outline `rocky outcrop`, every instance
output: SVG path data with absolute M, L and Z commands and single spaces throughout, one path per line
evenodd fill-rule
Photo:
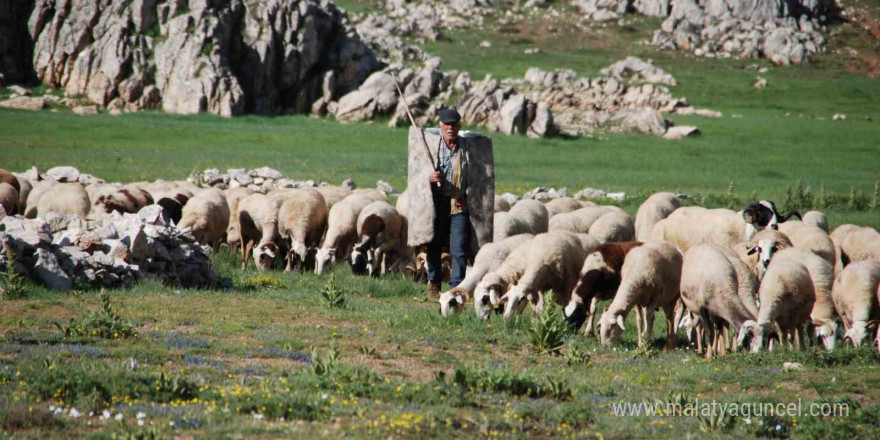
M 156 108 L 169 112 L 187 114 L 206 112 L 229 116 L 245 113 L 272 114 L 283 112 L 308 112 L 319 97 L 335 98 L 355 89 L 370 73 L 381 66 L 372 53 L 347 24 L 344 14 L 331 3 L 311 0 L 38 0 L 28 24 L 35 45 L 33 63 L 37 78 L 46 84 L 62 88 L 69 95 L 84 95 L 92 104 L 130 111 Z
M 0 5 L 0 86 L 19 83 L 30 83 L 34 78 L 32 63 L 33 44 L 27 31 L 27 22 L 34 5 L 34 0 L 1 0 Z

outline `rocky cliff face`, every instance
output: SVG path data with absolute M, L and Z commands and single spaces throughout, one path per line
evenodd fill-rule
M 84 96 L 95 104 L 123 110 L 160 109 L 169 112 L 187 114 L 206 112 L 229 116 L 245 113 L 269 114 L 309 111 L 313 102 L 321 97 L 330 100 L 353 90 L 372 72 L 382 66 L 349 26 L 344 14 L 331 3 L 311 0 L 37 0 L 27 25 L 34 44 L 33 68 L 40 82 L 64 89 L 68 94 Z
M 34 5 L 34 0 L 1 0 L 0 5 L 0 77 L 0 86 L 4 83 L 27 83 L 33 80 L 33 69 L 31 65 L 32 50 L 33 46 L 27 31 L 27 22 Z

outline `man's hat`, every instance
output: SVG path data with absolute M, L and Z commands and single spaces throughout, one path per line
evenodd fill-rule
M 442 109 L 439 114 L 439 119 L 441 123 L 447 124 L 451 124 L 460 122 L 461 118 L 460 114 L 456 110 L 452 109 Z

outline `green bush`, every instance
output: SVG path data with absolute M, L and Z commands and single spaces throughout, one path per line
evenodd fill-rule
M 28 293 L 25 277 L 18 272 L 17 267 L 17 261 L 16 256 L 10 246 L 6 246 L 6 268 L 4 272 L 0 273 L 0 298 L 7 299 L 18 299 L 25 298 Z
M 65 338 L 73 336 L 77 336 L 96 337 L 108 339 L 125 339 L 137 337 L 138 333 L 130 322 L 126 321 L 114 310 L 110 300 L 110 295 L 102 289 L 100 296 L 101 302 L 101 309 L 90 311 L 85 317 L 79 318 L 71 318 L 68 324 L 64 327 L 56 322 L 55 325 L 63 334 Z
M 572 330 L 563 318 L 561 308 L 556 303 L 554 294 L 546 291 L 543 295 L 543 303 L 541 311 L 535 316 L 534 316 L 528 329 L 528 337 L 530 346 L 537 352 L 544 353 L 558 354 L 562 348 L 566 339 L 570 334 Z

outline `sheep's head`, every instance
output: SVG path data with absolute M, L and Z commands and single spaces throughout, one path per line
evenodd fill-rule
M 358 275 L 362 275 L 366 273 L 367 270 L 368 246 L 360 245 L 356 245 L 351 254 L 349 263 L 353 272 Z
M 463 309 L 466 301 L 462 289 L 454 288 L 449 291 L 442 293 L 439 300 L 441 315 L 445 317 L 460 313 Z
M 369 276 L 374 277 L 378 277 L 380 274 L 384 257 L 384 253 L 378 249 L 376 250 L 367 250 L 367 272 Z
M 776 241 L 772 239 L 762 239 L 758 241 L 757 245 L 748 250 L 747 255 L 752 255 L 756 253 L 758 254 L 758 261 L 757 265 L 758 277 L 759 280 L 763 278 L 764 273 L 767 269 L 773 256 L 779 249 Z
M 499 300 L 500 286 L 487 281 L 485 282 L 480 282 L 475 289 L 474 298 L 474 306 L 476 314 L 479 318 L 484 320 L 489 318 L 493 310 L 498 311 Z
M 877 321 L 858 321 L 853 323 L 850 329 L 844 334 L 844 339 L 850 342 L 855 347 L 859 347 L 862 342 L 865 338 L 873 329 L 873 327 L 877 326 Z
M 752 320 L 748 320 L 743 323 L 740 329 L 738 337 L 738 345 L 752 352 L 756 353 L 760 351 L 771 334 L 770 324 L 760 324 Z
M 607 310 L 600 319 L 599 328 L 600 341 L 605 346 L 611 346 L 619 340 L 625 330 L 624 317 L 620 314 L 609 313 Z
M 586 305 L 582 303 L 580 299 L 573 294 L 572 297 L 568 305 L 562 311 L 567 322 L 575 328 L 578 329 L 582 326 L 586 320 L 587 314 L 587 309 Z
M 278 246 L 273 243 L 264 243 L 257 246 L 253 249 L 253 256 L 256 266 L 259 271 L 266 271 L 271 270 L 275 260 L 279 252 Z
M 510 318 L 513 314 L 522 312 L 531 301 L 537 300 L 537 296 L 529 292 L 520 285 L 513 285 L 499 300 L 500 303 L 504 303 L 504 310 L 503 315 L 505 319 Z
M 826 320 L 824 321 L 818 321 L 813 323 L 813 333 L 817 339 L 826 349 L 830 351 L 834 349 L 836 345 L 836 326 L 833 320 Z
M 336 252 L 336 248 L 321 248 L 316 250 L 315 265 L 315 274 L 319 275 L 330 268 L 335 262 Z
M 302 271 L 305 267 L 308 256 L 308 250 L 304 244 L 300 243 L 292 243 L 286 257 L 287 265 L 285 270 L 288 271 L 299 269 Z

